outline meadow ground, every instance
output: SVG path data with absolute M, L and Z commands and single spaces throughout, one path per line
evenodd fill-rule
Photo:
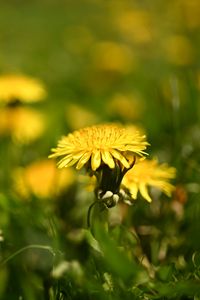
M 0 6 L 0 255 L 0 300 L 32 300 L 107 299 L 111 300 L 128 299 L 151 300 L 155 299 L 196 300 L 200 299 L 200 130 L 200 64 L 199 60 L 200 42 L 200 4 L 198 0 L 156 1 L 50 0 L 2 0 Z M 54 157 L 48 158 L 54 152 Z

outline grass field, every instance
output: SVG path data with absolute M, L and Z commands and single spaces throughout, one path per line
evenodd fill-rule
M 110 300 L 129 299 L 151 300 L 155 299 L 196 300 L 200 299 L 200 118 L 200 63 L 199 59 L 200 43 L 200 4 L 198 0 L 157 1 L 99 0 L 2 0 L 0 4 L 0 300 L 39 300 L 106 299 Z M 64 148 L 67 156 L 60 169 L 55 165 L 64 156 L 57 143 L 64 136 L 68 136 Z M 148 154 L 139 154 L 147 158 L 143 161 L 139 161 L 138 148 Z M 54 148 L 59 158 L 48 158 Z M 106 124 L 100 134 L 101 124 Z M 137 141 L 137 130 L 140 136 Z

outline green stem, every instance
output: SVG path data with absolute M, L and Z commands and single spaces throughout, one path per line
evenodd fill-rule
M 98 200 L 95 200 L 90 206 L 88 210 L 87 219 L 87 223 L 88 227 L 95 238 L 95 235 L 96 225 L 99 224 L 103 227 L 104 227 L 105 231 L 108 231 L 108 209 L 104 203 Z
M 1 266 L 5 265 L 7 262 L 11 260 L 16 256 L 20 254 L 26 250 L 31 249 L 40 249 L 49 251 L 53 256 L 55 256 L 55 252 L 53 250 L 50 246 L 36 245 L 32 244 L 34 245 L 29 245 L 22 248 L 18 250 L 12 254 L 0 263 Z
M 94 201 L 89 207 L 87 215 L 87 227 L 90 228 L 91 226 L 91 215 L 92 209 L 97 203 L 97 201 Z

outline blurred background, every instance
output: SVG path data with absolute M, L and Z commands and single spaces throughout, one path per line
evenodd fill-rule
M 199 274 L 200 187 L 199 183 L 200 163 L 200 65 L 199 57 L 200 45 L 200 4 L 198 0 L 143 1 L 63 0 L 1 0 L 0 7 L 0 265 L 0 299 L 7 299 L 97 299 L 121 299 L 122 294 L 127 299 L 199 299 Z M 108 261 L 91 254 L 91 238 L 85 235 L 87 209 L 93 200 L 93 193 L 83 173 L 77 172 L 73 169 L 57 170 L 55 161 L 47 158 L 60 137 L 74 130 L 93 124 L 116 121 L 129 125 L 136 125 L 144 131 L 151 146 L 149 150 L 150 158 L 157 157 L 160 162 L 166 162 L 177 169 L 177 177 L 174 181 L 175 191 L 171 199 L 157 193 L 151 205 L 139 198 L 133 207 L 123 206 L 115 214 L 122 217 L 113 228 L 113 234 L 117 245 L 126 249 L 127 255 L 133 259 L 135 268 L 134 279 L 128 281 L 129 271 L 117 266 L 118 252 L 111 242 L 106 251 L 114 254 L 111 266 Z M 146 258 L 145 272 L 139 268 L 138 257 Z M 174 282 L 180 282 L 180 286 L 174 289 Z M 100 236 L 100 243 L 105 244 L 105 239 Z

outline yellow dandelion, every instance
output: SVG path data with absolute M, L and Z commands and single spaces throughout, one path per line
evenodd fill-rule
M 165 39 L 164 44 L 163 42 L 164 52 L 166 59 L 171 63 L 180 66 L 184 66 L 193 63 L 195 54 L 194 51 L 192 44 L 189 39 L 185 36 L 181 35 L 174 35 Z
M 122 94 L 118 93 L 120 94 L 115 94 L 110 100 L 107 107 L 107 111 L 110 116 L 116 116 L 116 117 L 126 121 L 133 121 L 139 119 L 141 116 L 144 108 L 142 100 L 138 95 L 124 94 Z
M 66 118 L 67 122 L 72 130 L 76 130 L 83 127 L 92 125 L 93 124 L 98 121 L 98 116 L 94 113 L 91 111 L 86 109 L 79 105 L 73 104 L 68 104 L 66 111 Z
M 58 195 L 63 191 L 69 187 L 74 181 L 75 177 L 72 169 L 68 169 L 58 170 L 54 161 L 44 160 L 34 162 L 24 168 L 17 168 L 14 172 L 14 177 L 13 175 L 14 184 L 13 182 L 15 192 L 23 198 L 26 199 L 32 195 L 34 195 L 39 198 L 46 198 Z
M 11 136 L 14 141 L 21 143 L 27 143 L 31 142 L 35 140 L 43 134 L 45 127 L 45 121 L 43 115 L 36 111 L 35 110 L 21 107 L 16 107 L 14 108 L 10 107 L 6 107 L 0 110 L 0 134 L 7 134 Z
M 133 51 L 128 46 L 124 44 L 120 44 L 110 41 L 103 41 L 94 45 L 92 56 L 93 64 L 96 69 L 100 71 L 106 72 L 110 72 L 126 74 L 130 72 L 134 69 L 135 69 L 136 62 L 134 58 Z
M 200 17 L 199 19 L 200 13 L 200 4 L 199 0 L 189 0 L 191 1 L 186 0 L 182 0 L 181 3 L 183 12 L 183 16 L 184 24 L 185 25 L 190 29 L 193 30 L 200 27 Z M 178 6 L 179 11 L 180 10 L 180 6 Z
M 123 186 L 129 190 L 131 195 L 133 199 L 137 199 L 138 190 L 144 198 L 149 202 L 153 201 L 150 196 L 148 191 L 148 187 L 154 187 L 164 192 L 169 197 L 174 189 L 174 186 L 168 181 L 175 177 L 176 170 L 174 167 L 170 167 L 166 164 L 161 164 L 159 165 L 156 159 L 152 160 L 148 160 L 146 159 L 135 164 L 133 168 L 128 171 L 125 175 L 122 181 Z
M 84 128 L 67 135 L 58 142 L 57 148 L 52 149 L 53 153 L 48 157 L 63 157 L 58 164 L 59 168 L 71 166 L 76 164 L 76 169 L 81 169 L 85 164 L 95 172 L 102 164 L 107 165 L 110 169 L 114 169 L 117 164 L 119 164 L 128 169 L 131 165 L 126 155 L 138 156 L 136 155 L 143 156 L 147 153 L 144 152 L 148 144 L 146 141 L 146 136 L 139 133 L 139 132 L 130 130 L 116 124 L 104 124 Z
M 148 43 L 152 41 L 154 35 L 154 31 L 152 19 L 153 16 L 147 11 L 143 10 L 129 10 L 131 9 L 120 12 L 119 14 L 116 18 L 115 24 L 119 29 L 121 33 L 131 41 L 132 41 L 139 44 L 143 44 Z
M 5 103 L 10 103 L 17 100 L 19 101 L 26 102 L 35 102 L 41 100 L 46 96 L 46 92 L 42 84 L 39 80 L 29 77 L 21 75 L 14 75 L 9 74 L 11 75 L 4 75 L 0 76 L 0 101 L 7 102 Z

